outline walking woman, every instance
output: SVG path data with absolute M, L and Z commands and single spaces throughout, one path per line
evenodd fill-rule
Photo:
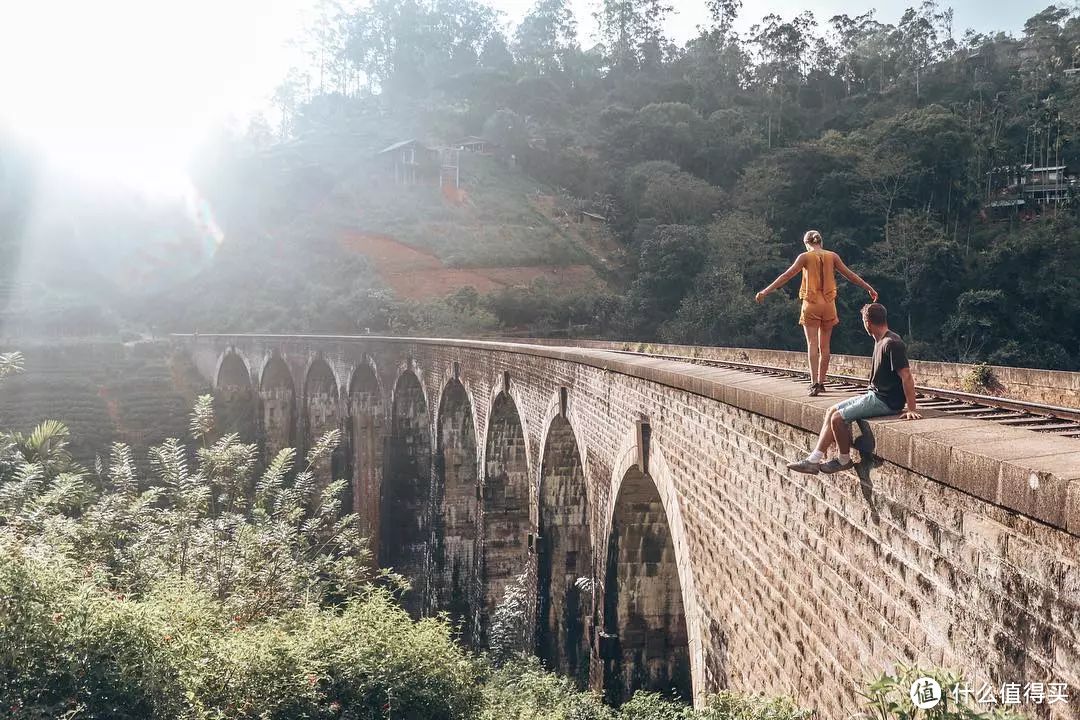
M 792 266 L 767 287 L 756 294 L 755 299 L 760 304 L 766 295 L 783 286 L 797 274 L 802 273 L 802 281 L 799 293 L 802 305 L 799 323 L 803 326 L 806 338 L 811 381 L 809 395 L 816 396 L 824 392 L 830 359 L 830 345 L 832 330 L 839 321 L 835 303 L 837 288 L 835 275 L 837 271 L 850 281 L 866 290 L 874 303 L 878 300 L 878 293 L 858 275 L 848 268 L 837 253 L 822 249 L 822 235 L 816 230 L 808 230 L 802 238 L 807 251 L 798 256 Z

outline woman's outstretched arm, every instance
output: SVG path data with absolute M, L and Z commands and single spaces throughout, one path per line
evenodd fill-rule
M 776 278 L 770 285 L 755 295 L 755 300 L 759 303 L 763 301 L 764 297 L 770 293 L 786 284 L 791 279 L 801 271 L 805 263 L 804 253 L 799 255 L 789 269 Z
M 872 302 L 876 302 L 878 298 L 878 294 L 875 289 L 866 282 L 856 273 L 848 268 L 844 263 L 838 254 L 834 253 L 837 268 L 841 274 L 851 282 L 861 287 L 868 292 L 871 298 Z

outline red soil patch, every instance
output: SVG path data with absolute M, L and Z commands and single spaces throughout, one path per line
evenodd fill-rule
M 363 254 L 371 260 L 379 276 L 399 297 L 416 300 L 444 297 L 462 288 L 471 286 L 481 293 L 488 293 L 509 286 L 525 286 L 542 277 L 558 288 L 576 289 L 594 286 L 600 282 L 592 268 L 584 265 L 483 268 L 447 268 L 436 255 L 409 246 L 386 235 L 376 234 L 351 233 L 341 238 L 340 243 L 346 250 Z

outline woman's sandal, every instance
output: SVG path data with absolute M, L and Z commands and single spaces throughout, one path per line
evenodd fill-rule
M 826 389 L 823 383 L 813 383 L 810 387 L 808 393 L 809 396 L 815 397 L 826 391 Z

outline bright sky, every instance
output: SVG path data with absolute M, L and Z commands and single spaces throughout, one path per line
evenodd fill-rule
M 296 57 L 285 45 L 301 26 L 315 0 L 23 0 L 9 0 L 0 13 L 0 123 L 36 141 L 57 165 L 84 176 L 120 179 L 150 191 L 173 192 L 186 185 L 184 167 L 193 147 L 204 130 L 232 115 L 242 117 L 266 105 L 267 98 Z M 983 31 L 1002 29 L 1018 32 L 1024 20 L 1050 0 L 955 0 L 957 36 L 968 26 Z M 851 0 L 746 0 L 740 24 L 743 30 L 770 10 L 787 17 L 810 7 L 821 21 L 836 13 L 861 14 L 863 7 Z M 679 41 L 687 39 L 706 18 L 703 0 L 674 0 L 677 10 L 668 29 Z M 492 0 L 511 23 L 520 19 L 532 4 L 531 0 Z M 881 0 L 877 19 L 894 23 L 904 7 L 917 1 Z M 583 35 L 593 32 L 591 16 L 597 0 L 574 0 Z

